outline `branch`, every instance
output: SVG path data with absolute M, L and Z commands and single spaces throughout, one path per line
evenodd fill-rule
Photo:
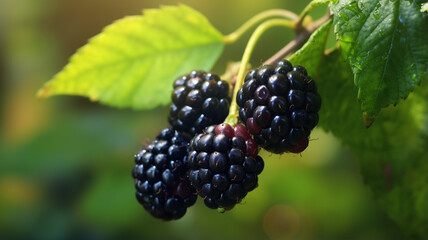
M 273 64 L 283 59 L 288 55 L 291 53 L 293 53 L 297 50 L 301 48 L 307 41 L 313 32 L 330 19 L 330 15 L 328 12 L 324 17 L 312 23 L 307 27 L 303 27 L 299 29 L 296 30 L 297 34 L 294 40 L 289 43 L 266 61 L 265 60 L 264 64 Z

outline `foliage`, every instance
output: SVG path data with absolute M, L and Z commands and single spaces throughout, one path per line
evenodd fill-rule
M 320 94 L 324 97 L 323 108 L 320 112 L 320 124 L 325 130 L 333 132 L 337 136 L 355 153 L 359 160 L 361 171 L 367 184 L 371 187 L 382 206 L 393 220 L 397 222 L 406 233 L 419 237 L 428 236 L 427 230 L 423 227 L 428 221 L 428 216 L 424 213 L 428 212 L 428 179 L 426 175 L 428 165 L 426 161 L 428 153 L 424 147 L 428 144 L 428 139 L 426 126 L 427 108 L 425 100 L 426 94 L 420 89 L 397 107 L 390 107 L 382 111 L 375 123 L 368 130 L 362 125 L 361 109 L 359 103 L 356 99 L 357 91 L 352 83 L 352 72 L 347 68 L 348 64 L 342 60 L 340 51 L 336 50 L 323 59 L 324 67 L 320 69 L 318 78 Z M 336 68 L 335 72 L 329 71 L 329 66 Z
M 292 63 L 306 66 L 310 75 L 316 79 L 323 102 L 320 118 L 320 126 L 340 139 L 357 157 L 366 183 L 370 186 L 383 209 L 408 235 L 418 238 L 427 238 L 428 213 L 428 165 L 424 159 L 428 159 L 428 151 L 424 146 L 428 145 L 427 112 L 428 107 L 425 102 L 428 93 L 424 84 L 428 77 L 428 20 L 421 0 L 367 0 L 363 1 L 347 0 L 323 1 L 315 0 L 305 10 L 300 19 L 291 20 L 298 36 L 309 33 L 301 30 L 309 25 L 303 19 L 312 8 L 329 3 L 333 15 L 313 33 L 302 47 L 288 58 Z M 67 66 L 40 90 L 39 96 L 45 97 L 60 94 L 72 94 L 84 96 L 112 106 L 148 109 L 169 103 L 170 85 L 176 77 L 193 69 L 209 70 L 221 54 L 224 44 L 224 38 L 201 14 L 185 5 L 145 11 L 143 16 L 127 17 L 112 24 L 74 55 Z M 338 43 L 331 49 L 325 49 L 332 25 Z M 271 24 L 290 26 L 289 22 L 281 20 Z M 249 53 L 255 47 L 251 41 Z M 95 206 L 97 201 L 93 200 L 89 206 Z M 247 62 L 243 61 L 241 66 L 246 66 Z

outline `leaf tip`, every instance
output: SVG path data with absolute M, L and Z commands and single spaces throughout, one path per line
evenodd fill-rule
M 363 112 L 363 121 L 366 128 L 369 128 L 373 123 L 375 119 L 375 116 L 371 115 L 366 112 Z
M 50 86 L 47 82 L 42 88 L 37 91 L 36 96 L 39 99 L 44 99 L 50 96 L 49 92 Z

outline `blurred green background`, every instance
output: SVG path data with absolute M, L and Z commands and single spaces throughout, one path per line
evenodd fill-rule
M 302 155 L 286 154 L 279 156 L 264 154 L 266 165 L 264 172 L 260 176 L 259 187 L 248 195 L 245 200 L 231 211 L 222 214 L 206 208 L 200 200 L 188 212 L 184 218 L 173 222 L 162 222 L 148 215 L 135 199 L 131 170 L 133 166 L 133 156 L 148 139 L 153 139 L 161 129 L 167 126 L 167 107 L 159 108 L 149 111 L 118 110 L 93 103 L 84 98 L 63 96 L 42 100 L 36 99 L 35 92 L 67 63 L 69 57 L 92 36 L 100 32 L 103 27 L 124 16 L 139 14 L 143 8 L 153 8 L 162 5 L 182 3 L 189 5 L 201 12 L 223 33 L 230 33 L 246 20 L 260 11 L 275 8 L 285 8 L 299 13 L 309 1 L 275 0 L 256 1 L 236 0 L 199 1 L 195 0 L 124 0 L 120 1 L 84 0 L 0 0 L 0 108 L 1 113 L 0 140 L 0 239 L 249 239 L 403 239 L 399 229 L 388 219 L 375 202 L 371 192 L 364 184 L 353 154 L 342 147 L 335 137 L 316 128 L 312 134 L 310 146 Z M 253 65 L 258 65 L 293 38 L 293 32 L 271 30 L 263 36 L 252 58 Z M 241 41 L 226 48 L 214 71 L 222 74 L 228 61 L 239 61 L 248 37 L 248 33 Z M 314 11 L 314 17 L 321 17 L 326 9 Z

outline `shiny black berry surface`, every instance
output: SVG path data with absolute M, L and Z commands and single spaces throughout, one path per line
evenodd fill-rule
M 303 67 L 297 65 L 293 66 L 290 62 L 283 60 L 274 65 L 265 65 L 257 69 L 251 71 L 246 75 L 243 86 L 238 92 L 237 99 L 237 103 L 240 107 L 239 114 L 240 119 L 244 123 L 256 142 L 262 147 L 268 151 L 275 153 L 292 152 L 297 153 L 303 151 L 307 146 L 307 141 L 311 131 L 318 124 L 318 112 L 321 107 L 321 98 L 317 91 L 316 83 L 308 74 L 307 70 Z
M 241 125 L 236 125 L 233 129 L 230 125 L 222 123 L 222 124 L 206 128 L 203 133 L 197 135 L 191 140 L 187 164 L 190 170 L 188 174 L 190 182 L 204 200 L 206 206 L 213 209 L 222 208 L 228 210 L 232 208 L 244 198 L 247 194 L 258 186 L 258 176 L 262 171 L 264 167 L 263 159 L 258 154 L 258 145 L 250 136 L 245 127 Z
M 229 85 L 226 81 L 220 80 L 219 76 L 215 74 L 202 71 L 192 71 L 192 72 L 177 79 L 174 83 L 174 90 L 172 96 L 172 103 L 168 120 L 172 127 L 178 131 L 191 137 L 195 134 L 201 132 L 205 127 L 223 122 L 228 114 L 230 102 L 229 91 Z
M 135 166 L 132 173 L 136 190 L 136 197 L 139 202 L 144 208 L 148 212 L 153 216 L 165 220 L 169 220 L 178 219 L 184 216 L 188 207 L 192 206 L 195 202 L 197 197 L 195 189 L 191 185 L 187 178 L 187 174 L 188 168 L 186 164 L 187 160 L 188 148 L 189 139 L 170 128 L 162 130 L 155 140 L 142 149 L 139 153 L 135 155 Z

